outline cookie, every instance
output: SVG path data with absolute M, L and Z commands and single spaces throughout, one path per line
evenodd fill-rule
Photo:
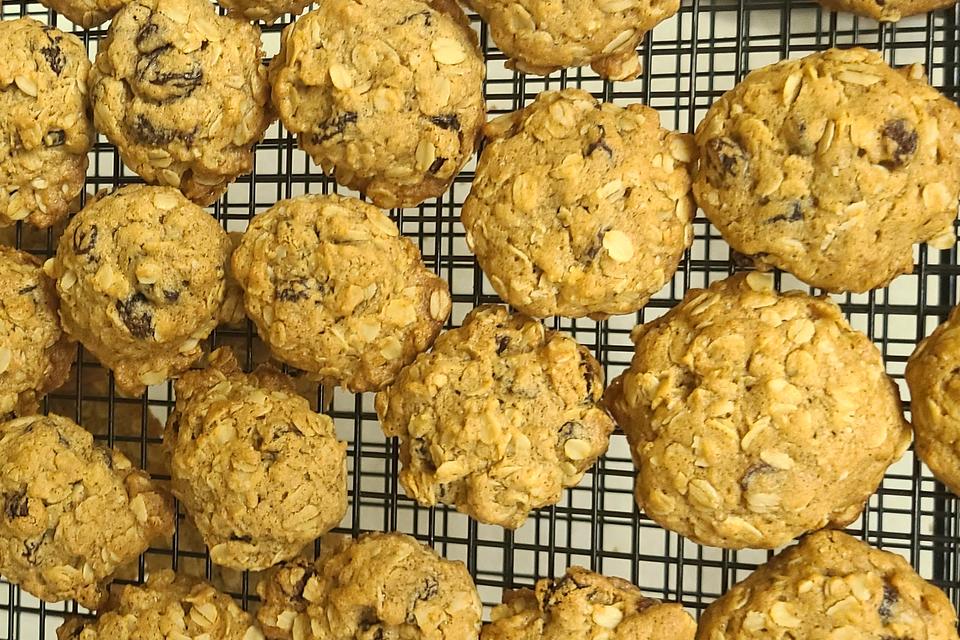
M 313 563 L 303 560 L 283 565 L 258 586 L 263 604 L 257 616 L 268 638 L 286 640 L 367 640 L 379 638 L 407 638 L 421 640 L 477 640 L 480 628 L 481 602 L 472 579 L 463 563 L 444 559 L 412 537 L 397 533 L 370 533 L 355 539 L 344 539 Z
M 806 537 L 797 544 L 776 556 L 709 606 L 700 619 L 696 640 L 738 640 L 780 638 L 827 638 L 840 640 L 861 638 L 947 640 L 957 640 L 957 616 L 945 593 L 921 578 L 902 557 L 876 549 L 840 531 L 822 531 Z
M 0 572 L 5 580 L 48 602 L 75 600 L 91 610 L 102 601 L 114 573 L 144 552 L 154 541 L 173 535 L 174 512 L 167 495 L 156 487 L 147 474 L 133 467 L 123 454 L 94 444 L 92 435 L 65 417 L 51 415 L 20 418 L 0 425 Z
M 88 205 L 73 218 L 59 241 L 56 257 L 44 266 L 57 281 L 57 290 L 61 298 L 60 315 L 66 332 L 85 346 L 106 367 L 113 370 L 118 388 L 127 395 L 139 395 L 147 385 L 159 384 L 188 368 L 202 353 L 201 343 L 215 327 L 225 290 L 225 270 L 230 248 L 228 237 L 216 220 L 173 188 L 133 185 L 122 188 Z
M 931 335 L 922 341 L 908 360 L 905 375 L 911 397 L 911 415 L 916 440 L 915 451 L 940 481 L 956 494 L 960 494 L 960 415 L 960 382 L 954 374 L 960 366 L 960 307 L 953 310 L 947 320 L 935 329 Z
M 600 102 L 581 89 L 542 92 L 530 106 L 491 122 L 484 130 L 489 140 L 479 159 L 476 178 L 462 211 L 466 240 L 497 293 L 508 303 L 530 316 L 602 317 L 637 311 L 671 279 L 685 250 L 693 240 L 692 219 L 696 209 L 691 192 L 690 168 L 697 158 L 692 136 L 662 130 L 657 112 L 638 103 L 625 108 Z
M 822 6 L 833 11 L 844 11 L 851 12 L 883 22 L 896 22 L 902 18 L 956 5 L 957 0 L 818 0 Z
M 693 186 L 697 201 L 728 243 L 762 269 L 783 268 L 812 286 L 836 292 L 861 292 L 887 285 L 896 276 L 913 270 L 913 244 L 928 242 L 936 249 L 949 248 L 955 241 L 953 227 L 960 191 L 960 108 L 927 84 L 920 65 L 894 70 L 877 53 L 858 48 L 848 50 L 832 49 L 797 60 L 788 60 L 754 71 L 712 106 L 695 133 L 702 160 Z
M 258 28 L 241 19 L 219 16 L 212 4 L 203 0 L 132 0 L 114 17 L 106 39 L 101 41 L 90 79 L 95 127 L 116 145 L 124 164 L 149 183 L 177 187 L 192 201 L 205 206 L 216 201 L 239 175 L 249 173 L 253 165 L 253 146 L 260 140 L 273 118 L 269 106 L 269 90 Z
M 232 259 L 234 274 L 243 288 L 246 311 L 277 358 L 306 372 L 310 378 L 357 392 L 376 390 L 393 381 L 400 369 L 432 344 L 452 309 L 448 285 L 425 267 L 415 243 L 401 236 L 396 225 L 380 210 L 357 199 L 331 195 L 307 195 L 282 201 L 253 219 Z
M 607 448 L 614 425 L 609 415 L 599 404 L 604 385 L 601 367 L 588 350 L 560 332 L 546 330 L 541 323 L 500 306 L 486 305 L 474 309 L 459 328 L 442 333 L 429 353 L 422 354 L 400 374 L 395 383 L 376 395 L 375 407 L 386 435 L 399 437 L 402 467 L 399 478 L 408 496 L 425 506 L 448 504 L 482 522 L 513 529 L 519 527 L 533 510 L 559 502 L 564 488 L 574 486 Z
M 537 582 L 534 589 L 522 589 L 504 592 L 504 603 L 493 609 L 490 623 L 485 626 L 481 634 L 482 640 L 566 640 L 576 638 L 606 638 L 610 640 L 693 640 L 697 625 L 679 604 L 664 604 L 644 596 L 636 586 L 620 578 L 608 578 L 580 567 L 572 567 L 558 580 L 544 579 Z
M 42 271 L 42 261 L 27 253 L 0 245 L 0 346 L 0 420 L 36 413 L 41 398 L 65 382 L 76 354 L 76 347 L 62 330 L 58 314 L 59 305 L 54 282 Z
M 230 349 L 219 349 L 210 356 L 209 367 L 185 373 L 176 383 L 176 407 L 168 419 L 163 442 L 171 460 L 172 490 L 194 520 L 215 563 L 235 569 L 263 570 L 299 554 L 305 546 L 338 524 L 346 511 L 346 444 L 337 440 L 331 418 L 312 412 L 307 400 L 294 393 L 292 380 L 271 367 L 261 367 L 251 374 L 243 373 Z
M 44 25 L 30 18 L 0 21 L 0 44 L 7 53 L 0 61 L 0 227 L 12 225 L 21 220 L 42 228 L 50 227 L 66 217 L 83 188 L 88 161 L 87 154 L 93 142 L 93 130 L 88 113 L 87 83 L 90 66 L 83 43 L 75 36 Z
M 910 429 L 902 414 L 897 386 L 886 374 L 881 354 L 868 338 L 851 328 L 834 302 L 798 291 L 776 293 L 771 276 L 751 271 L 712 284 L 707 290 L 693 289 L 667 315 L 633 329 L 635 354 L 629 368 L 606 390 L 605 401 L 628 439 L 637 470 L 635 496 L 643 511 L 660 525 L 704 545 L 728 548 L 777 548 L 806 532 L 826 527 L 842 527 L 854 521 L 882 480 L 886 468 L 903 454 L 910 441 Z
M 642 72 L 636 49 L 646 33 L 679 11 L 680 0 L 463 0 L 488 24 L 493 42 L 508 56 L 507 67 L 535 75 L 547 75 L 560 69 L 589 65 L 602 77 L 609 80 L 632 80 Z
M 272 23 L 285 14 L 299 15 L 306 6 L 310 4 L 310 0 L 218 0 L 218 4 L 228 9 L 231 15 L 237 15 L 252 21 L 261 20 L 267 23 Z
M 327 0 L 283 31 L 281 50 L 270 64 L 273 103 L 285 127 L 298 136 L 299 144 L 323 170 L 340 184 L 363 193 L 376 205 L 383 208 L 414 206 L 444 193 L 473 153 L 485 115 L 483 88 L 485 67 L 476 36 L 465 15 L 453 0 Z
M 143 640 L 155 638 L 205 638 L 209 640 L 263 640 L 264 636 L 251 616 L 240 608 L 231 597 L 218 591 L 205 581 L 186 575 L 178 575 L 169 570 L 161 570 L 151 575 L 144 586 L 125 585 L 95 620 L 71 619 L 57 630 L 58 640 Z

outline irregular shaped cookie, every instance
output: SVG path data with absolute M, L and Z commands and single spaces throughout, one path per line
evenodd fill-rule
M 462 327 L 442 333 L 431 352 L 422 354 L 402 372 L 394 384 L 376 395 L 376 409 L 386 435 L 400 437 L 401 481 L 408 496 L 427 506 L 446 503 L 482 522 L 510 528 L 520 527 L 532 510 L 559 502 L 564 488 L 574 486 L 606 450 L 614 422 L 599 403 L 603 389 L 602 369 L 589 351 L 564 334 L 545 330 L 542 324 L 521 314 L 511 315 L 505 307 L 488 305 L 475 308 L 464 320 Z
M 209 640 L 262 640 L 264 637 L 251 615 L 243 611 L 230 596 L 220 592 L 204 581 L 191 576 L 176 574 L 168 569 L 151 574 L 144 586 L 127 585 L 122 588 L 95 620 L 71 619 L 57 630 L 58 640 L 146 640 L 156 638 L 205 638 Z
M 107 39 L 101 41 L 90 79 L 95 125 L 118 149 L 124 164 L 150 183 L 177 187 L 190 199 L 204 206 L 215 202 L 235 178 L 252 170 L 253 146 L 260 140 L 273 118 L 268 106 L 269 91 L 258 29 L 242 19 L 218 16 L 213 6 L 204 0 L 133 0 L 118 13 L 110 27 Z
M 895 22 L 905 17 L 928 12 L 938 9 L 950 7 L 956 4 L 957 0 L 818 0 L 824 7 L 834 11 L 848 11 L 880 21 L 887 22 Z
M 677 13 L 680 6 L 679 0 L 463 0 L 488 23 L 493 41 L 509 58 L 507 66 L 525 73 L 547 75 L 559 69 L 589 65 L 602 77 L 611 80 L 631 80 L 642 72 L 636 49 L 644 35 L 659 23 Z
M 776 556 L 709 606 L 700 619 L 696 640 L 737 640 L 779 638 L 854 638 L 948 640 L 957 640 L 957 616 L 945 593 L 920 577 L 902 557 L 876 549 L 840 531 L 822 531 L 807 536 L 794 546 Z
M 268 638 L 306 640 L 365 640 L 379 638 L 430 640 L 477 640 L 480 628 L 481 602 L 472 579 L 463 563 L 444 559 L 412 537 L 397 533 L 369 533 L 354 540 L 347 538 L 318 558 L 315 564 L 302 560 L 284 565 L 259 584 L 258 591 L 264 602 L 257 616 Z
M 208 368 L 185 373 L 175 385 L 177 401 L 164 432 L 164 445 L 171 458 L 172 489 L 195 521 L 215 563 L 237 569 L 263 570 L 299 554 L 303 548 L 339 523 L 346 510 L 346 444 L 337 440 L 331 418 L 311 411 L 308 401 L 294 392 L 292 380 L 271 367 L 262 367 L 251 374 L 244 374 L 230 349 L 219 349 L 211 355 Z
M 218 0 L 219 4 L 229 10 L 231 14 L 235 14 L 254 21 L 261 20 L 268 23 L 272 23 L 285 14 L 299 15 L 306 6 L 310 4 L 310 0 Z
M 960 365 L 960 306 L 952 311 L 947 321 L 936 328 L 934 332 L 920 343 L 907 362 L 905 375 L 911 397 L 911 413 L 916 442 L 915 451 L 939 480 L 955 493 L 960 494 L 960 382 L 955 374 Z
M 67 380 L 76 352 L 76 347 L 62 330 L 58 313 L 59 304 L 54 282 L 43 273 L 41 261 L 27 253 L 0 245 L 0 420 L 35 413 L 39 408 L 39 400 L 49 392 L 61 386 Z
M 689 167 L 697 157 L 692 137 L 662 130 L 657 112 L 636 103 L 624 109 L 611 103 L 600 103 L 584 90 L 568 89 L 541 93 L 532 105 L 488 124 L 484 132 L 492 139 L 480 156 L 476 178 L 461 213 L 467 241 L 500 297 L 523 312 L 536 317 L 558 315 L 574 317 L 630 313 L 639 309 L 672 278 L 683 252 L 693 240 L 692 219 L 696 208 L 692 197 Z
M 628 438 L 637 469 L 635 497 L 648 516 L 664 527 L 702 544 L 727 548 L 776 548 L 804 533 L 826 527 L 841 527 L 855 520 L 881 481 L 887 467 L 904 453 L 910 441 L 910 428 L 903 418 L 896 386 L 886 374 L 881 354 L 868 338 L 852 329 L 835 303 L 800 292 L 776 293 L 771 277 L 754 271 L 713 283 L 708 290 L 691 289 L 680 304 L 665 315 L 632 331 L 635 353 L 629 369 L 606 390 L 605 401 Z
M 309 377 L 330 384 L 339 384 L 355 392 L 376 390 L 393 381 L 400 369 L 431 345 L 451 311 L 451 300 L 446 283 L 426 268 L 415 244 L 401 236 L 395 224 L 381 210 L 355 199 L 332 195 L 308 195 L 282 201 L 254 218 L 232 260 L 235 275 L 243 288 L 246 310 L 258 327 L 259 333 L 277 358 L 306 372 Z
M 453 0 L 324 0 L 318 8 L 284 29 L 281 49 L 270 65 L 273 103 L 285 127 L 297 135 L 300 146 L 340 184 L 364 193 L 375 205 L 384 208 L 414 206 L 444 193 L 473 153 L 485 115 L 483 88 L 485 67 L 476 36 L 464 14 Z
M 543 579 L 537 582 L 535 588 L 505 591 L 502 604 L 493 609 L 490 623 L 484 626 L 481 636 L 482 640 L 566 640 L 576 638 L 607 638 L 611 640 L 693 640 L 697 625 L 679 604 L 664 604 L 644 596 L 636 586 L 619 578 L 608 578 L 580 567 L 572 567 L 558 580 Z
M 130 185 L 91 203 L 73 218 L 59 241 L 56 257 L 44 266 L 56 280 L 61 301 L 60 313 L 65 331 L 79 341 L 115 374 L 117 386 L 128 395 L 139 395 L 147 385 L 159 384 L 189 367 L 202 353 L 200 344 L 215 328 L 225 289 L 225 270 L 230 248 L 228 237 L 216 220 L 173 188 Z
M 134 468 L 122 453 L 95 445 L 91 434 L 66 418 L 53 415 L 21 418 L 0 425 L 0 575 L 40 599 L 50 602 L 75 599 L 86 608 L 96 608 L 103 598 L 115 572 L 145 551 L 156 539 L 172 536 L 174 512 L 167 495 L 155 486 L 146 473 Z
M 85 29 L 90 29 L 108 21 L 128 0 L 39 0 L 41 4 L 61 14 L 75 24 Z
M 83 188 L 88 160 L 87 155 L 93 141 L 93 130 L 87 110 L 87 83 L 90 66 L 83 43 L 75 36 L 44 25 L 30 18 L 0 21 L 0 44 L 7 53 L 0 61 L 0 226 L 8 226 L 22 220 L 41 228 L 50 227 L 66 217 Z
M 888 284 L 895 276 L 912 271 L 914 243 L 929 242 L 934 248 L 947 248 L 955 242 L 953 227 L 960 191 L 960 108 L 923 81 L 923 69 L 917 65 L 897 70 L 889 68 L 878 53 L 857 48 L 848 50 L 831 49 L 799 60 L 784 61 L 755 71 L 713 105 L 695 133 L 703 160 L 693 186 L 698 202 L 734 249 L 750 257 L 760 269 L 776 267 L 788 270 L 804 282 L 831 291 L 865 291 Z

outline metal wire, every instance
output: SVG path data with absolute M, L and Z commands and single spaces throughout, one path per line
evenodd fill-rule
M 417 535 L 447 557 L 463 560 L 477 580 L 485 605 L 498 603 L 502 588 L 526 585 L 575 563 L 632 580 L 652 596 L 681 602 L 695 614 L 768 557 L 768 552 L 732 552 L 703 548 L 663 530 L 637 512 L 631 495 L 633 470 L 624 436 L 615 433 L 608 453 L 578 487 L 566 493 L 558 506 L 539 511 L 516 533 L 479 524 L 446 509 L 422 509 L 405 497 L 397 482 L 398 450 L 379 430 L 370 395 L 356 396 L 337 390 L 330 398 L 318 393 L 317 407 L 329 405 L 341 437 L 348 441 L 350 507 L 340 530 L 352 533 L 373 529 L 398 530 Z M 619 104 L 638 101 L 659 109 L 666 126 L 692 132 L 711 102 L 755 67 L 833 46 L 858 44 L 883 51 L 890 63 L 924 62 L 931 81 L 953 100 L 960 100 L 960 7 L 887 25 L 823 11 L 811 0 L 684 0 L 680 13 L 647 36 L 640 49 L 645 73 L 634 83 L 606 83 L 584 69 L 572 69 L 542 78 L 511 73 L 477 21 L 489 72 L 485 89 L 491 116 L 525 106 L 542 90 L 576 85 Z M 903 554 L 923 575 L 945 589 L 955 605 L 960 604 L 960 510 L 957 502 L 910 453 L 890 471 L 853 531 L 871 543 Z M 837 297 L 851 321 L 878 344 L 906 399 L 902 375 L 907 356 L 957 302 L 958 253 L 918 249 L 914 274 L 900 277 L 888 290 Z M 105 444 L 119 448 L 158 478 L 169 477 L 159 447 L 161 428 L 172 405 L 170 384 L 135 400 L 118 397 L 109 376 L 88 353 L 80 353 L 72 379 L 46 401 L 44 409 L 75 418 Z M 471 162 L 446 196 L 415 209 L 391 212 L 404 234 L 417 242 L 427 263 L 452 284 L 455 326 L 475 304 L 497 300 L 466 247 L 458 213 L 473 177 Z M 690 289 L 724 277 L 736 268 L 727 246 L 701 215 L 695 221 L 695 242 L 672 283 L 639 314 L 603 322 L 561 320 L 550 322 L 595 351 L 609 378 L 620 372 L 631 358 L 629 331 L 634 324 L 663 314 Z M 254 173 L 240 179 L 211 211 L 229 232 L 242 230 L 250 218 L 279 199 L 303 193 L 339 191 L 306 157 L 286 131 L 274 124 L 257 150 Z M 211 564 L 195 530 L 181 510 L 174 544 L 149 550 L 119 582 L 140 580 L 151 568 L 168 567 L 206 576 L 238 598 L 244 607 L 255 608 L 257 576 L 225 571 Z M 73 602 L 47 606 L 0 579 L 0 640 L 51 638 L 66 612 L 79 611 Z M 123 167 L 113 147 L 101 138 L 91 154 L 88 192 L 138 180 Z M 250 367 L 268 354 L 249 325 L 239 330 L 218 330 L 210 344 L 230 344 Z M 3 19 L 28 15 L 70 31 L 73 26 L 35 3 L 2 0 Z M 58 231 L 38 232 L 25 228 L 16 230 L 16 244 L 40 255 L 50 255 Z M 268 58 L 279 47 L 279 33 L 288 20 L 263 28 Z M 93 55 L 106 30 L 76 31 Z M 778 276 L 781 284 L 798 284 L 787 276 Z

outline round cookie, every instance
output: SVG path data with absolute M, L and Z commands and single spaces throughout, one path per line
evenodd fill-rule
M 94 609 L 103 600 L 114 573 L 145 551 L 153 541 L 173 535 L 175 515 L 167 495 L 156 487 L 145 472 L 135 469 L 122 453 L 95 445 L 91 434 L 66 418 L 53 415 L 21 418 L 0 425 L 0 572 L 5 580 L 46 601 L 76 600 L 84 607 Z
M 822 531 L 810 535 L 766 563 L 708 607 L 699 622 L 696 640 L 741 640 L 779 638 L 827 638 L 840 640 L 866 638 L 894 639 L 957 640 L 957 616 L 945 593 L 921 578 L 901 556 L 876 549 L 840 531 Z
M 511 315 L 506 307 L 487 305 L 472 310 L 461 327 L 441 334 L 430 353 L 422 354 L 402 372 L 394 384 L 376 395 L 375 407 L 386 435 L 400 437 L 401 482 L 408 496 L 425 506 L 448 504 L 480 521 L 513 529 L 519 527 L 533 510 L 559 502 L 563 489 L 578 484 L 586 471 L 606 450 L 614 424 L 599 404 L 604 386 L 601 367 L 587 349 L 562 333 L 545 330 L 541 323 L 520 314 Z
M 88 161 L 87 154 L 91 147 L 94 133 L 88 113 L 87 98 L 87 83 L 90 66 L 83 43 L 75 36 L 44 25 L 30 18 L 0 21 L 0 44 L 7 53 L 0 61 L 0 227 L 12 225 L 21 220 L 42 228 L 50 227 L 66 217 L 83 188 Z
M 271 367 L 261 367 L 251 374 L 243 374 L 231 350 L 222 348 L 214 352 L 206 369 L 187 372 L 176 382 L 176 406 L 168 420 L 164 435 L 164 446 L 171 458 L 172 492 L 180 499 L 195 522 L 209 549 L 212 562 L 238 570 L 262 570 L 298 555 L 306 546 L 338 524 L 346 511 L 346 444 L 337 440 L 331 418 L 311 411 L 308 401 L 295 393 L 292 380 Z
M 584 90 L 568 89 L 541 93 L 529 107 L 491 122 L 484 130 L 490 141 L 478 161 L 477 176 L 461 213 L 468 244 L 499 295 L 510 304 L 530 316 L 598 317 L 635 312 L 672 278 L 684 251 L 693 240 L 692 220 L 696 207 L 692 198 L 690 168 L 697 156 L 692 136 L 662 130 L 657 112 L 638 103 L 625 108 L 609 103 L 600 103 Z
M 231 15 L 237 15 L 252 21 L 261 20 L 267 23 L 272 23 L 285 14 L 299 15 L 306 6 L 310 4 L 310 0 L 218 0 L 218 4 L 229 10 Z
M 273 103 L 285 127 L 298 136 L 300 146 L 341 185 L 360 191 L 381 208 L 414 206 L 444 193 L 473 153 L 486 115 L 483 91 L 485 67 L 476 36 L 463 12 L 453 0 L 328 0 L 284 30 L 281 49 L 270 65 Z
M 260 140 L 273 118 L 269 108 L 269 90 L 258 28 L 239 18 L 223 17 L 206 0 L 134 0 L 122 8 L 112 22 L 106 39 L 101 41 L 90 79 L 95 126 L 117 147 L 124 164 L 149 183 L 177 187 L 192 201 L 205 206 L 216 201 L 239 175 L 249 173 L 253 163 L 253 146 Z
M 145 585 L 139 586 L 129 585 L 122 588 L 95 620 L 70 619 L 56 631 L 58 640 L 142 640 L 166 638 L 204 638 L 208 640 L 263 640 L 264 636 L 250 614 L 243 611 L 231 598 L 200 579 L 166 570 L 162 570 L 150 575 Z
M 49 392 L 61 386 L 66 380 L 76 353 L 76 348 L 61 328 L 58 312 L 59 303 L 54 282 L 43 273 L 41 261 L 27 253 L 0 245 L 0 346 L 0 420 L 35 413 L 39 408 L 39 400 Z
M 538 75 L 547 75 L 559 69 L 589 65 L 602 77 L 611 80 L 628 80 L 636 78 L 642 70 L 636 50 L 644 35 L 659 23 L 676 14 L 680 6 L 679 0 L 463 0 L 488 23 L 493 41 L 508 57 L 507 68 Z
M 954 374 L 960 365 L 960 307 L 956 307 L 951 313 L 947 321 L 937 327 L 933 333 L 921 342 L 907 362 L 905 376 L 911 395 L 910 407 L 916 442 L 915 451 L 937 478 L 956 494 L 960 494 L 960 382 Z
M 76 25 L 89 30 L 106 22 L 121 8 L 126 4 L 129 0 L 37 0 L 43 5 L 61 14 Z
M 258 591 L 263 602 L 257 617 L 268 638 L 283 640 L 365 640 L 377 638 L 396 638 L 424 640 L 477 640 L 479 632 L 482 608 L 475 584 L 462 562 L 446 560 L 410 536 L 397 533 L 369 533 L 355 540 L 347 538 L 319 557 L 315 563 L 302 560 L 284 565 L 259 584 Z
M 946 249 L 955 242 L 953 227 L 960 195 L 960 108 L 927 84 L 919 65 L 893 70 L 877 53 L 858 48 L 846 50 L 832 49 L 797 60 L 788 60 L 754 71 L 712 106 L 695 133 L 702 161 L 693 186 L 698 203 L 734 249 L 751 258 L 759 269 L 783 268 L 812 286 L 836 292 L 861 292 L 887 285 L 896 275 L 912 272 L 914 243 L 929 242 L 933 248 Z
M 575 638 L 606 638 L 610 640 L 693 640 L 697 625 L 679 604 L 664 604 L 644 596 L 636 586 L 619 578 L 608 578 L 580 567 L 572 567 L 558 580 L 543 579 L 537 582 L 535 588 L 504 591 L 503 604 L 492 609 L 491 622 L 485 626 L 481 634 L 482 640 L 567 640 Z
M 259 333 L 279 360 L 305 371 L 310 378 L 357 392 L 376 390 L 393 381 L 401 368 L 413 361 L 416 355 L 430 347 L 451 311 L 451 300 L 446 283 L 426 268 L 415 244 L 402 236 L 394 223 L 380 210 L 357 199 L 331 195 L 309 195 L 282 201 L 253 219 L 232 259 L 233 270 L 244 291 L 244 304 Z
M 846 11 L 854 13 L 884 22 L 896 22 L 902 18 L 956 5 L 957 0 L 818 0 L 823 7 L 835 11 Z
M 230 249 L 229 239 L 216 220 L 173 188 L 130 185 L 92 202 L 73 218 L 60 239 L 56 256 L 44 268 L 57 279 L 57 290 L 61 298 L 60 314 L 65 331 L 84 345 L 106 367 L 113 370 L 118 388 L 127 395 L 139 395 L 147 385 L 159 384 L 188 368 L 202 353 L 201 343 L 215 327 L 225 292 L 225 271 Z
M 897 387 L 886 374 L 881 354 L 868 338 L 852 329 L 835 303 L 800 292 L 776 293 L 770 276 L 753 271 L 713 283 L 708 290 L 691 289 L 680 303 L 664 316 L 633 330 L 635 354 L 628 370 L 609 387 L 604 399 L 628 439 L 637 470 L 635 497 L 648 516 L 665 528 L 705 545 L 727 548 L 776 548 L 809 531 L 846 525 L 858 518 L 868 497 L 876 490 L 888 466 L 906 451 L 911 432 L 902 414 Z

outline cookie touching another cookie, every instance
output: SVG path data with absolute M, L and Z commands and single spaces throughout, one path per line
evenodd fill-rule
M 488 305 L 476 308 L 464 319 L 462 327 L 442 333 L 429 353 L 422 354 L 401 372 L 394 384 L 377 394 L 375 405 L 385 434 L 400 438 L 401 482 L 408 496 L 425 506 L 448 503 L 481 522 L 517 529 L 534 509 L 558 503 L 564 488 L 576 485 L 607 447 L 614 423 L 599 403 L 604 385 L 600 364 L 569 336 L 545 329 L 541 323 L 522 315 L 509 313 L 506 307 Z
M 490 623 L 484 626 L 481 635 L 482 640 L 566 640 L 574 638 L 606 638 L 610 640 L 693 640 L 696 628 L 693 618 L 678 604 L 665 604 L 644 596 L 636 586 L 619 578 L 608 578 L 580 567 L 570 567 L 561 579 L 540 579 L 534 588 L 504 591 L 503 604 L 493 608 Z
M 316 9 L 284 29 L 280 53 L 271 62 L 272 101 L 286 129 L 297 135 L 300 146 L 341 185 L 360 191 L 381 208 L 414 206 L 444 193 L 476 148 L 477 136 L 486 116 L 483 89 L 485 69 L 477 38 L 461 8 L 452 0 L 393 0 L 387 3 L 371 0 L 326 0 Z
M 950 7 L 956 4 L 957 0 L 818 0 L 825 8 L 835 11 L 848 11 L 883 22 L 895 22 L 906 17 L 932 11 L 938 9 Z
M 484 130 L 489 140 L 478 162 L 477 176 L 461 211 L 467 242 L 498 294 L 507 302 L 530 316 L 602 317 L 637 311 L 673 277 L 685 249 L 693 242 L 692 218 L 696 209 L 692 196 L 690 170 L 696 163 L 696 149 L 691 136 L 662 130 L 657 112 L 638 103 L 625 108 L 600 102 L 583 90 L 568 89 L 541 93 L 530 106 L 489 123 Z
M 926 242 L 936 249 L 949 248 L 955 241 L 953 226 L 960 197 L 960 108 L 927 84 L 920 65 L 893 70 L 878 53 L 856 48 L 847 50 L 831 49 L 796 60 L 782 61 L 753 72 L 712 106 L 695 133 L 702 160 L 693 187 L 698 203 L 734 249 L 750 258 L 761 269 L 782 268 L 810 285 L 835 292 L 861 292 L 884 286 L 898 275 L 913 270 L 913 245 Z
M 879 485 L 888 466 L 902 455 L 910 443 L 910 429 L 903 417 L 897 387 L 886 374 L 881 354 L 868 337 L 852 329 L 835 303 L 797 291 L 782 293 L 774 292 L 772 277 L 754 271 L 713 283 L 707 290 L 691 289 L 680 304 L 658 319 L 633 329 L 635 354 L 629 368 L 606 390 L 605 401 L 629 441 L 637 470 L 635 496 L 645 513 L 662 526 L 702 544 L 726 548 L 776 548 L 811 530 L 848 525 L 860 515 L 865 503 Z
M 299 15 L 306 6 L 310 4 L 310 0 L 218 0 L 218 4 L 229 10 L 231 15 L 235 14 L 250 20 L 261 20 L 267 23 L 272 23 L 285 14 Z

